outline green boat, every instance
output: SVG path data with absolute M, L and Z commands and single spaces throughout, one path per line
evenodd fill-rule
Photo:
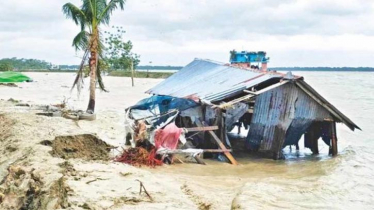
M 28 77 L 21 73 L 17 72 L 6 71 L 8 72 L 0 72 L 0 83 L 11 83 L 28 82 L 32 82 L 32 79 Z

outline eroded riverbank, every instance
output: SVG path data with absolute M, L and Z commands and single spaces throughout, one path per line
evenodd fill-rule
M 327 147 L 321 146 L 321 155 L 312 156 L 310 151 L 303 149 L 299 152 L 293 151 L 286 151 L 287 160 L 275 162 L 271 160 L 242 158 L 238 159 L 241 165 L 236 167 L 216 161 L 209 161 L 207 166 L 192 164 L 165 166 L 154 169 L 144 168 L 136 168 L 108 161 L 91 161 L 76 159 L 65 159 L 51 156 L 51 147 L 40 144 L 43 140 L 53 141 L 58 136 L 85 134 L 89 133 L 94 134 L 107 143 L 118 147 L 124 144 L 123 117 L 123 109 L 146 96 L 143 92 L 161 81 L 149 79 L 138 80 L 135 88 L 131 88 L 130 78 L 105 78 L 110 93 L 98 93 L 98 119 L 93 122 L 80 121 L 78 125 L 73 121 L 61 118 L 52 118 L 36 116 L 33 107 L 16 107 L 13 103 L 4 101 L 0 102 L 2 140 L 0 144 L 1 151 L 4 155 L 0 157 L 0 178 L 8 177 L 1 187 L 7 192 L 13 190 L 20 195 L 26 196 L 29 190 L 40 189 L 38 196 L 29 196 L 30 201 L 41 201 L 47 207 L 58 205 L 72 209 L 82 209 L 88 206 L 93 209 L 228 209 L 232 208 L 243 209 L 272 209 L 276 208 L 319 209 L 345 209 L 349 208 L 372 209 L 374 194 L 372 180 L 374 176 L 374 150 L 371 120 L 373 114 L 374 94 L 363 94 L 373 89 L 373 85 L 364 79 L 369 75 L 363 74 L 335 73 L 322 79 L 318 74 L 309 73 L 305 78 L 311 83 L 325 96 L 344 110 L 362 127 L 364 131 L 353 133 L 341 127 L 339 128 L 340 154 L 337 158 L 330 158 L 327 154 Z M 17 87 L 0 87 L 0 98 L 4 99 L 15 98 L 31 104 L 54 104 L 60 102 L 65 98 L 69 98 L 69 105 L 75 108 L 85 109 L 87 92 L 83 92 L 81 99 L 70 93 L 70 85 L 74 75 L 66 74 L 30 74 L 36 82 L 21 84 Z M 139 184 L 136 179 L 141 179 L 154 199 L 152 203 L 145 195 L 138 196 Z M 359 84 L 362 86 L 360 90 L 352 89 L 349 84 Z M 348 84 L 342 85 L 339 78 L 344 80 Z M 353 115 L 358 110 L 359 114 Z

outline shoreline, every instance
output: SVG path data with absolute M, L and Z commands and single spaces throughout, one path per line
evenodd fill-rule
M 166 71 L 156 71 L 158 72 L 153 71 L 149 71 L 149 72 L 142 70 L 138 71 L 134 71 L 134 78 L 138 78 L 157 79 L 165 79 L 177 72 L 173 71 L 168 72 Z M 32 71 L 29 70 L 25 71 L 17 71 L 15 72 L 26 73 L 69 73 L 76 74 L 76 71 L 53 70 L 38 70 Z M 129 71 L 111 71 L 105 76 L 118 77 L 126 77 L 130 78 L 131 76 L 131 72 Z
M 36 116 L 35 104 L 28 107 L 16 107 L 14 102 L 0 101 L 0 125 L 1 135 L 0 150 L 4 155 L 0 159 L 0 179 L 7 180 L 0 185 L 1 208 L 16 208 L 26 205 L 29 201 L 33 206 L 28 206 L 28 209 L 39 209 L 64 208 L 83 209 L 87 207 L 91 209 L 160 209 L 180 207 L 180 209 L 212 209 L 210 208 L 200 208 L 199 205 L 206 205 L 203 201 L 194 202 L 198 197 L 190 198 L 191 190 L 186 190 L 187 185 L 177 180 L 174 176 L 161 173 L 154 173 L 154 169 L 146 169 L 133 167 L 125 164 L 101 160 L 69 159 L 53 156 L 51 147 L 41 143 L 47 141 L 53 144 L 58 136 L 72 136 L 84 134 L 93 134 L 105 142 L 111 145 L 115 144 L 120 145 L 117 137 L 122 135 L 119 131 L 121 126 L 114 122 L 119 122 L 119 115 L 113 112 L 106 112 L 98 113 L 99 120 L 92 122 L 80 121 L 76 124 L 71 120 L 58 117 Z M 139 195 L 139 184 L 136 179 L 141 180 L 154 200 L 150 200 L 145 194 Z M 30 183 L 36 183 L 38 189 L 32 195 L 32 199 L 27 201 L 23 199 L 34 184 Z M 25 184 L 17 186 L 11 179 Z M 14 174 L 21 173 L 25 175 L 16 178 Z M 56 194 L 55 189 L 59 185 L 57 190 L 63 194 Z M 17 190 L 12 192 L 8 190 L 12 188 Z M 45 193 L 39 195 L 39 189 Z M 42 206 L 36 204 L 42 202 Z

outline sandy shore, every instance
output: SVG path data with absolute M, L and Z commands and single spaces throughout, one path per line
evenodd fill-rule
M 83 121 L 75 122 L 64 118 L 54 117 L 37 116 L 36 113 L 41 112 L 39 103 L 46 102 L 45 94 L 50 94 L 48 88 L 42 89 L 29 84 L 21 84 L 20 88 L 8 87 L 1 87 L 0 91 L 9 94 L 1 97 L 6 98 L 12 95 L 16 99 L 21 99 L 23 103 L 29 103 L 32 107 L 24 107 L 16 106 L 18 102 L 11 102 L 4 99 L 0 101 L 0 152 L 4 155 L 0 156 L 0 178 L 4 180 L 0 186 L 1 209 L 13 209 L 23 207 L 27 209 L 59 209 L 63 208 L 72 209 L 229 209 L 232 201 L 228 200 L 214 202 L 214 192 L 205 190 L 205 186 L 192 185 L 193 179 L 183 175 L 174 175 L 158 169 L 138 168 L 115 162 L 102 160 L 66 159 L 52 156 L 52 147 L 44 142 L 54 142 L 56 137 L 86 134 L 92 134 L 98 137 L 110 145 L 124 147 L 123 106 L 117 111 L 114 103 L 124 103 L 120 99 L 110 104 L 103 110 L 97 111 L 97 120 L 92 122 Z M 160 81 L 150 80 L 141 80 L 136 88 L 125 90 L 127 97 L 126 104 L 131 105 L 145 96 L 143 92 L 151 85 Z M 142 181 L 153 200 L 144 194 L 139 195 L 140 184 L 137 180 Z M 111 97 L 99 92 L 98 100 L 101 105 L 105 100 L 101 97 Z M 78 106 L 86 101 L 74 100 L 73 105 Z M 50 98 L 51 104 L 58 102 L 55 98 Z M 117 151 L 111 150 L 111 158 L 115 155 Z M 64 87 L 65 83 L 57 85 Z
M 124 109 L 147 96 L 144 92 L 162 80 L 142 79 L 136 80 L 136 86 L 132 89 L 130 78 L 104 77 L 109 93 L 97 92 L 97 120 L 92 122 L 81 121 L 77 123 L 63 118 L 38 116 L 34 113 L 40 112 L 38 105 L 47 105 L 59 103 L 67 97 L 69 107 L 76 109 L 86 109 L 88 94 L 87 87 L 79 98 L 75 92 L 70 93 L 71 82 L 75 79 L 73 74 L 59 74 L 31 73 L 27 75 L 31 77 L 37 82 L 19 84 L 19 87 L 0 86 L 0 125 L 0 169 L 0 209 L 86 209 L 264 209 L 276 209 L 280 208 L 295 209 L 372 209 L 373 188 L 371 184 L 373 171 L 372 162 L 373 151 L 370 133 L 351 132 L 341 126 L 339 130 L 340 153 L 337 158 L 328 157 L 328 147 L 320 143 L 320 155 L 312 156 L 310 150 L 302 148 L 298 151 L 285 149 L 286 161 L 276 161 L 243 157 L 236 157 L 241 165 L 235 166 L 213 160 L 205 160 L 209 164 L 205 166 L 190 163 L 159 167 L 155 169 L 145 168 L 137 168 L 108 160 L 72 159 L 67 160 L 53 155 L 56 137 L 86 134 L 93 134 L 108 144 L 115 146 L 124 146 Z M 353 105 L 344 102 L 346 90 L 336 94 L 341 84 L 322 81 L 319 74 L 310 73 L 309 78 L 316 87 L 326 91 L 323 93 L 347 110 Z M 356 105 L 363 105 L 362 110 L 371 110 L 366 98 L 360 91 L 353 94 L 358 97 Z M 362 75 L 344 77 L 344 73 L 335 77 L 350 80 L 350 85 L 362 80 Z M 139 184 L 138 180 L 142 181 L 153 200 L 143 194 L 139 195 Z M 363 126 L 370 124 L 372 115 L 366 114 L 358 118 Z M 6 101 L 10 98 L 20 100 L 24 103 L 29 103 L 32 107 L 18 107 L 17 103 Z M 109 153 L 115 155 L 115 149 Z

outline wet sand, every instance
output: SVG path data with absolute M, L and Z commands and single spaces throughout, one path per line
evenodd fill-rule
M 69 190 L 66 197 L 68 203 L 72 209 L 81 209 L 85 203 L 94 209 L 274 209 L 280 208 L 303 209 L 349 209 L 353 208 L 368 209 L 373 208 L 374 188 L 372 182 L 374 175 L 373 161 L 374 157 L 373 135 L 366 132 L 351 132 L 343 126 L 339 126 L 339 145 L 340 155 L 336 158 L 329 158 L 327 145 L 320 144 L 321 154 L 313 157 L 308 149 L 303 149 L 299 152 L 285 148 L 287 161 L 276 161 L 244 157 L 238 159 L 240 166 L 234 166 L 209 159 L 207 167 L 191 163 L 160 167 L 155 169 L 143 168 L 139 169 L 121 164 L 96 161 L 87 161 L 75 159 L 69 161 L 76 172 L 64 174 L 60 166 L 65 160 L 53 157 L 49 152 L 51 148 L 38 144 L 43 140 L 53 140 L 55 136 L 88 133 L 95 133 L 103 140 L 111 145 L 122 146 L 124 142 L 123 120 L 124 108 L 147 96 L 144 92 L 162 80 L 148 79 L 137 80 L 133 89 L 129 78 L 120 78 L 104 77 L 110 93 L 98 93 L 97 102 L 98 119 L 94 122 L 79 122 L 79 128 L 72 120 L 34 116 L 32 108 L 16 107 L 10 102 L 0 102 L 0 111 L 6 118 L 17 122 L 11 129 L 12 137 L 0 143 L 3 152 L 10 145 L 19 149 L 0 158 L 0 179 L 8 174 L 8 166 L 15 163 L 25 168 L 36 168 L 43 178 L 44 188 L 48 189 L 48 184 L 64 177 Z M 69 98 L 69 105 L 74 108 L 84 109 L 87 103 L 88 91 L 83 91 L 80 100 L 75 93 L 70 94 L 70 85 L 74 78 L 74 74 L 46 74 L 30 73 L 29 75 L 37 82 L 20 84 L 20 88 L 0 87 L 0 99 L 12 98 L 35 104 L 53 104 L 61 102 L 65 97 Z M 366 75 L 343 73 L 334 74 L 324 82 L 317 73 L 307 73 L 306 78 L 319 91 L 345 112 L 365 130 L 371 130 L 369 113 L 373 114 L 369 104 L 374 105 L 374 96 L 360 95 L 361 90 L 350 90 L 356 99 L 346 95 L 346 91 L 341 83 L 335 82 L 337 78 L 344 79 L 346 83 L 353 84 L 365 79 Z M 154 202 L 150 202 L 147 197 L 138 195 L 139 186 L 135 179 L 141 179 L 150 193 L 154 198 Z M 365 82 L 363 88 L 372 89 L 372 84 Z M 361 115 L 351 115 L 357 109 L 361 110 Z M 87 182 L 100 178 L 92 183 Z

